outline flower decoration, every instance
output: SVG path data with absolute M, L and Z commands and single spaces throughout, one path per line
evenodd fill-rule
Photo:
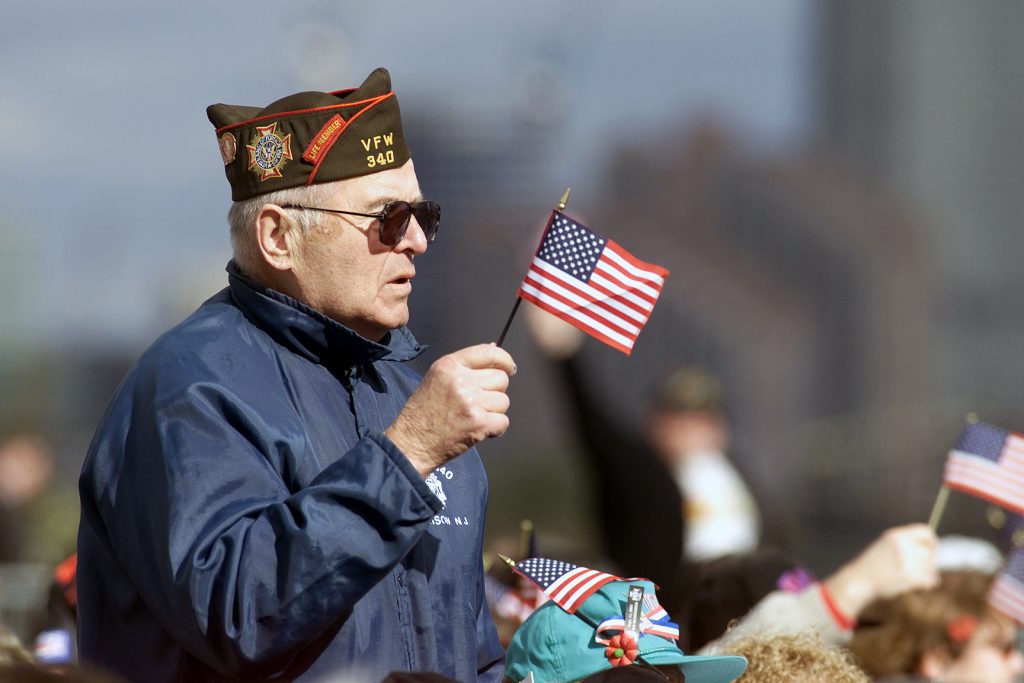
M 974 615 L 965 613 L 957 616 L 946 626 L 946 633 L 951 642 L 958 643 L 964 643 L 972 637 L 979 624 L 978 618 Z
M 631 665 L 637 658 L 639 651 L 639 647 L 637 641 L 624 633 L 615 635 L 609 640 L 605 652 L 605 656 L 613 666 L 620 666 Z

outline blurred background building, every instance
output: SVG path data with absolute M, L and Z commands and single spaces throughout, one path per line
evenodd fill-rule
M 671 366 L 699 363 L 725 379 L 737 460 L 786 529 L 786 544 L 822 573 L 889 524 L 926 519 L 941 479 L 942 464 L 969 411 L 1005 427 L 1024 429 L 1024 367 L 1014 353 L 1024 344 L 1024 321 L 1013 304 L 1024 283 L 1016 254 L 1024 250 L 1024 62 L 1019 34 L 1024 6 L 1008 0 L 968 4 L 951 0 L 790 0 L 620 4 L 609 1 L 519 2 L 514 8 L 432 3 L 171 3 L 147 8 L 119 0 L 85 6 L 65 0 L 10 7 L 0 46 L 5 103 L 0 112 L 8 163 L 0 165 L 0 189 L 6 210 L 0 221 L 0 438 L 28 431 L 43 435 L 54 447 L 54 487 L 72 489 L 94 425 L 123 372 L 152 339 L 225 283 L 228 194 L 204 106 L 217 101 L 260 104 L 297 89 L 353 86 L 376 65 L 391 68 L 424 192 L 445 206 L 444 226 L 415 283 L 412 327 L 431 347 L 420 366 L 461 345 L 496 339 L 551 206 L 567 184 L 574 187 L 570 213 L 672 273 L 659 306 L 629 359 L 591 342 L 583 353 L 623 420 L 638 420 L 650 388 Z M 483 447 L 492 482 L 491 539 L 515 532 L 522 516 L 535 519 L 542 546 L 586 553 L 596 539 L 576 444 L 562 427 L 559 400 L 546 366 L 517 322 L 506 344 L 518 359 L 510 434 Z M 987 534 L 983 507 L 956 497 L 944 529 Z

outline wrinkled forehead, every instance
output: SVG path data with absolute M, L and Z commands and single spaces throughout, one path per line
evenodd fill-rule
M 379 208 L 388 202 L 397 200 L 416 201 L 422 199 L 421 191 L 411 158 L 398 168 L 371 175 L 348 179 L 332 183 L 333 198 L 349 207 Z

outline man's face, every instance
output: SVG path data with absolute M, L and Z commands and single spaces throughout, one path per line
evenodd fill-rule
M 300 300 L 369 339 L 379 341 L 388 331 L 406 324 L 409 318 L 408 299 L 412 290 L 412 279 L 415 275 L 414 257 L 427 251 L 427 241 L 415 218 L 411 217 L 406 235 L 396 246 L 388 246 L 380 243 L 378 219 L 322 212 L 318 227 L 311 230 L 299 246 L 293 271 Z M 378 213 L 389 202 L 399 200 L 414 202 L 422 199 L 411 159 L 399 168 L 347 180 L 335 184 L 336 189 L 321 207 L 366 213 Z

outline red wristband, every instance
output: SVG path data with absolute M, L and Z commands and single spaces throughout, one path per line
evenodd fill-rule
M 821 597 L 824 604 L 829 614 L 835 623 L 841 630 L 846 631 L 852 630 L 856 625 L 856 620 L 852 619 L 842 612 L 836 604 L 833 597 L 827 588 L 824 582 L 818 584 Z

